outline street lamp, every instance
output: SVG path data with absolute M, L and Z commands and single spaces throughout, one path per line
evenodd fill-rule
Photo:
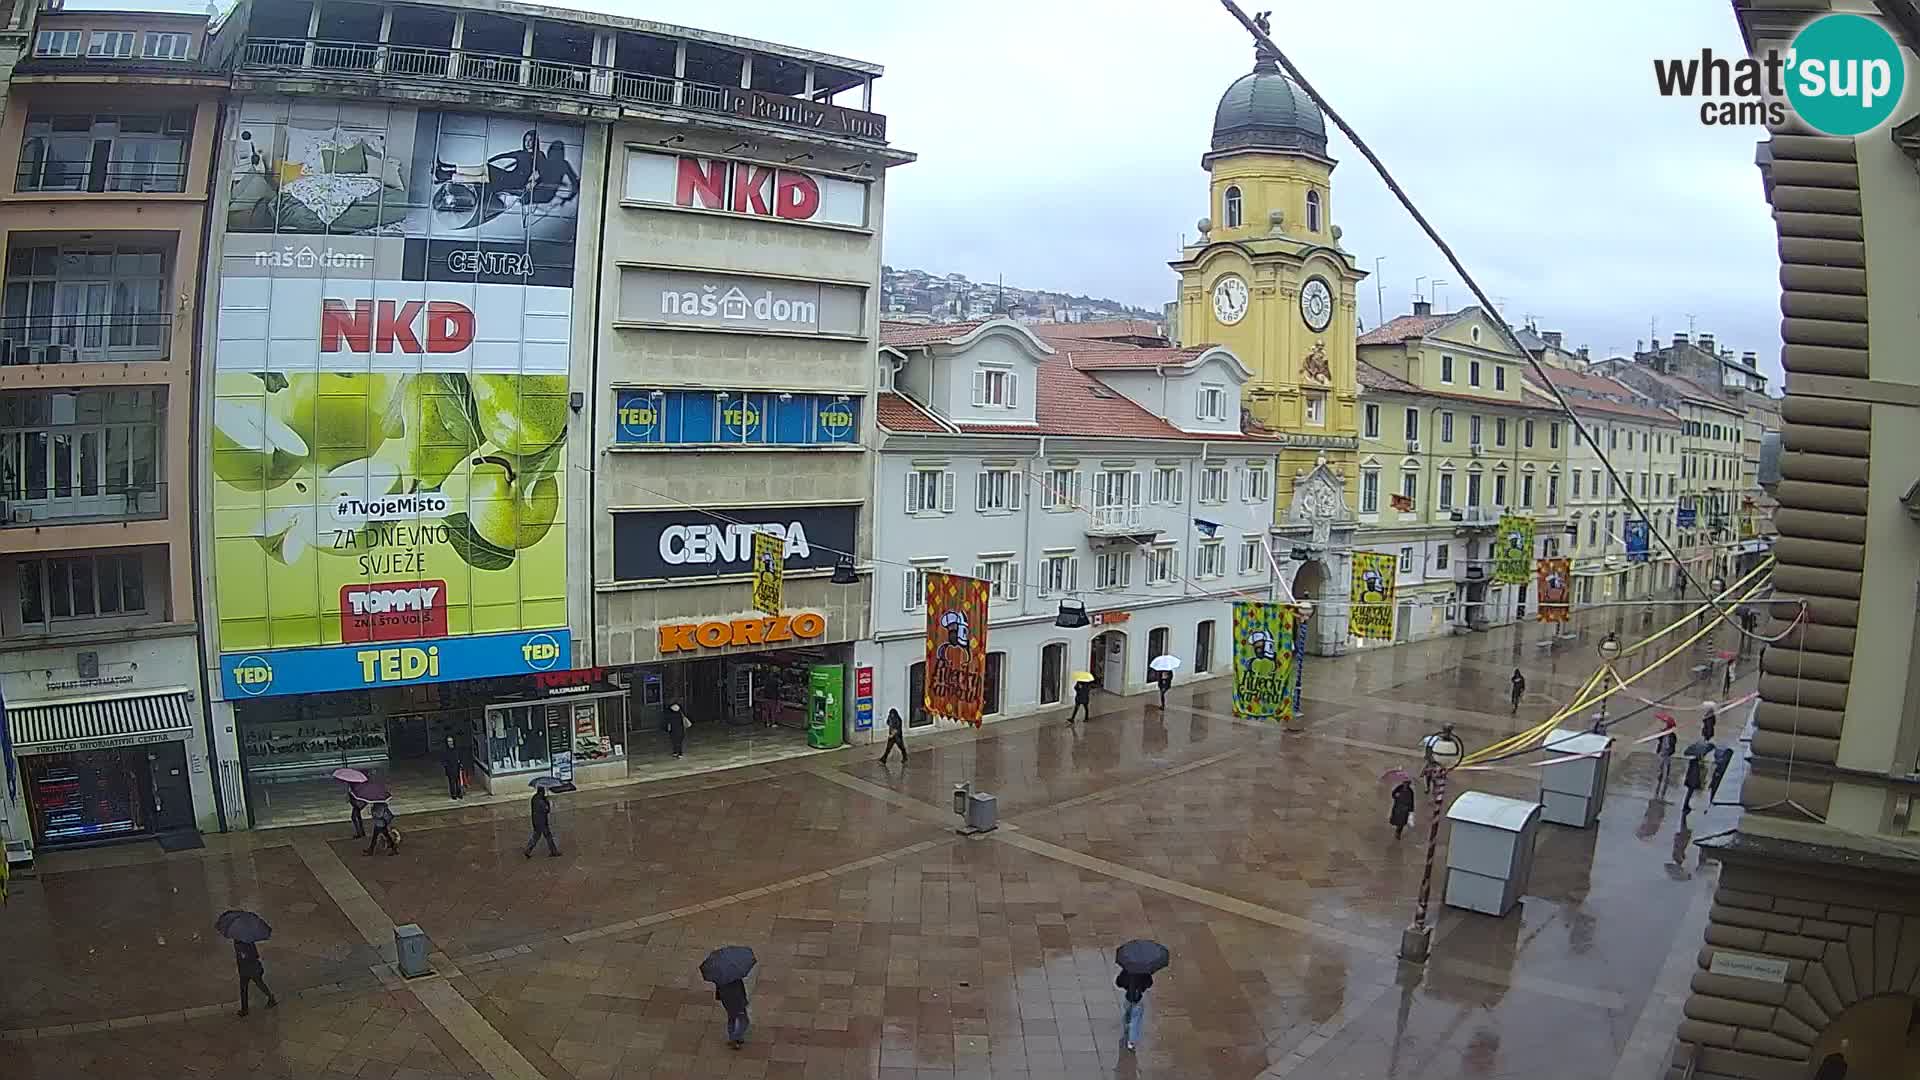
M 1440 730 L 1423 739 L 1423 778 L 1432 797 L 1429 832 L 1423 874 L 1412 924 L 1403 931 L 1400 959 L 1423 963 L 1430 953 L 1431 931 L 1427 921 L 1431 890 L 1431 881 L 1436 854 L 1440 821 L 1444 805 L 1447 773 L 1459 765 L 1464 756 L 1464 744 L 1454 732 L 1453 724 L 1443 724 Z
M 1613 670 L 1613 665 L 1619 658 L 1623 650 L 1616 631 L 1610 630 L 1597 645 L 1605 670 L 1611 678 L 1608 682 L 1618 682 L 1618 677 Z M 1604 733 L 1607 722 L 1607 700 L 1603 697 L 1600 702 L 1592 730 L 1596 734 Z

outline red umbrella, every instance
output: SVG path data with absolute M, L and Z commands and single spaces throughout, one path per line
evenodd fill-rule
M 1672 714 L 1665 711 L 1658 711 L 1654 714 L 1656 719 L 1660 721 L 1664 728 L 1672 728 L 1676 726 L 1676 719 Z
M 369 778 L 365 773 L 355 769 L 342 767 L 333 771 L 332 777 L 348 784 L 358 784 L 367 782 Z
M 1727 650 L 1722 650 L 1717 653 L 1718 660 L 1733 660 L 1737 655 L 1735 651 Z

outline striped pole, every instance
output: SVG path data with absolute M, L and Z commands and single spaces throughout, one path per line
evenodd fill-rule
M 1429 907 L 1432 879 L 1446 787 L 1446 771 L 1430 760 L 1425 770 L 1426 778 L 1433 795 L 1429 834 L 1425 855 L 1425 862 L 1413 924 L 1415 931 L 1425 930 Z

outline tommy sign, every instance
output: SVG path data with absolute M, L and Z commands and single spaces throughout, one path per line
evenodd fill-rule
M 623 196 L 629 202 L 771 219 L 785 222 L 863 228 L 867 225 L 867 184 L 754 162 L 667 154 L 629 149 Z
M 754 533 L 767 532 L 782 537 L 785 571 L 831 568 L 840 552 L 853 551 L 859 507 L 850 505 L 729 509 L 720 517 L 694 510 L 630 511 L 614 513 L 613 568 L 617 580 L 675 579 L 747 573 L 750 569 Z
M 684 327 L 859 336 L 863 330 L 865 289 L 855 286 L 624 267 L 621 272 L 619 320 Z

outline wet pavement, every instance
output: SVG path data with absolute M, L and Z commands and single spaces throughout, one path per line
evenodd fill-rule
M 1591 639 L 1541 646 L 1543 628 L 1530 625 L 1308 663 L 1305 714 L 1290 729 L 1233 719 L 1224 683 L 1177 686 L 1164 713 L 1146 697 L 1099 700 L 1093 721 L 1069 729 L 1058 713 L 916 738 L 908 765 L 877 765 L 877 745 L 661 782 L 590 789 L 556 800 L 561 858 L 525 857 L 526 808 L 517 802 L 402 815 L 403 852 L 366 856 L 341 824 L 209 837 L 206 849 L 166 855 L 146 846 L 48 856 L 0 915 L 0 1045 L 10 1077 L 503 1077 L 552 1080 L 654 1077 L 1176 1077 L 1635 1078 L 1652 1075 L 1673 1030 L 1714 877 L 1687 842 L 1733 825 L 1734 807 L 1698 808 L 1680 834 L 1677 789 L 1658 800 L 1649 743 L 1615 757 L 1605 811 L 1591 831 L 1542 825 L 1531 884 L 1518 908 L 1500 920 L 1438 906 L 1433 961 L 1403 965 L 1395 954 L 1420 881 L 1426 815 L 1396 841 L 1380 772 L 1417 765 L 1417 740 L 1447 721 L 1474 747 L 1535 724 L 1585 683 L 1597 663 Z M 225 907 L 260 909 L 276 928 L 262 952 L 281 1007 L 235 1018 L 232 952 L 210 929 Z M 1166 942 L 1174 959 L 1148 996 L 1147 1034 L 1136 1054 L 1121 1051 L 1112 947 L 1136 935 Z M 705 951 L 728 942 L 754 947 L 753 1032 L 744 1049 L 726 1048 L 720 1008 L 694 969 Z M 964 780 L 998 795 L 1004 828 L 983 838 L 956 837 L 950 792 Z M 416 921 L 433 940 L 435 977 L 404 982 L 392 971 L 392 926 Z M 1718 695 L 1686 658 L 1652 673 L 1633 690 L 1690 704 Z M 1538 778 L 1522 759 L 1453 777 L 1452 787 L 1526 796 Z M 1617 734 L 1636 739 L 1655 725 L 1638 700 L 1610 704 Z M 1518 718 L 1509 713 L 1506 679 L 1518 665 L 1530 688 Z M 1698 710 L 1681 708 L 1683 744 Z

